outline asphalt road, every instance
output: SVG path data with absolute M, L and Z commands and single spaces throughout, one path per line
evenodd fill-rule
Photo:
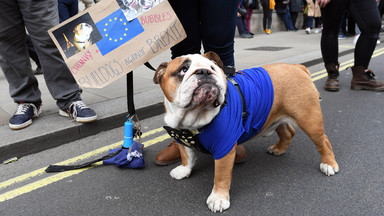
M 384 215 L 384 179 L 383 104 L 383 93 L 350 90 L 351 70 L 342 71 L 340 77 L 341 91 L 333 93 L 322 90 L 326 78 L 319 78 L 315 73 L 323 70 L 323 63 L 318 63 L 309 68 L 314 75 L 313 79 L 322 97 L 321 105 L 324 117 L 325 131 L 331 141 L 341 171 L 335 176 L 327 177 L 319 171 L 320 157 L 315 147 L 306 135 L 299 128 L 287 153 L 281 156 L 273 156 L 266 153 L 266 148 L 276 143 L 278 138 L 276 134 L 266 138 L 254 139 L 244 144 L 248 154 L 247 163 L 235 165 L 231 190 L 231 207 L 222 215 Z M 123 136 L 122 127 L 22 158 L 17 162 L 0 166 L 0 172 L 5 175 L 0 176 L 0 215 L 8 216 L 35 215 L 165 215 L 208 215 L 212 214 L 204 203 L 212 190 L 214 166 L 212 157 L 198 153 L 199 159 L 189 178 L 182 180 L 173 180 L 168 173 L 177 165 L 162 167 L 154 165 L 155 155 L 171 141 L 160 128 L 163 124 L 162 115 L 141 121 L 145 137 L 140 141 L 146 145 L 144 152 L 146 168 L 138 170 L 125 170 L 110 166 L 98 166 L 88 169 L 61 173 L 47 174 L 42 171 L 50 164 L 55 164 L 78 156 L 85 161 L 104 155 L 105 151 L 98 154 L 95 150 L 105 147 L 120 147 Z M 384 80 L 384 55 L 379 53 L 371 60 L 371 67 L 380 79 Z M 342 64 L 354 58 L 352 53 L 339 58 Z

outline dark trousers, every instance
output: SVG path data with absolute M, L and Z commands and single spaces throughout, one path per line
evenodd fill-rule
M 78 12 L 78 7 L 79 3 L 78 0 L 58 0 L 59 19 L 60 23 L 77 14 Z
M 250 32 L 249 31 L 246 25 L 245 18 L 246 17 L 239 16 L 241 17 L 237 17 L 237 26 L 239 34 L 240 35 L 246 34 Z
M 27 49 L 28 47 L 28 52 L 30 57 L 36 64 L 39 69 L 41 66 L 38 56 L 36 52 L 36 50 L 29 35 L 27 35 L 26 39 Z
M 224 66 L 234 66 L 234 38 L 236 26 L 236 17 L 239 0 L 191 0 L 186 3 L 185 1 L 175 0 L 170 0 L 169 2 L 180 20 L 188 37 L 178 44 L 171 48 L 172 59 L 182 55 L 197 53 L 200 53 L 202 44 L 204 52 L 213 51 L 218 54 L 223 62 Z
M 378 8 L 375 0 L 338 0 L 336 1 L 332 1 L 325 7 L 321 9 L 323 25 L 323 30 L 321 40 L 321 49 L 325 65 L 332 63 L 337 64 L 338 62 L 338 34 L 344 13 L 347 8 L 350 14 L 351 13 L 361 31 L 361 34 L 357 42 L 355 49 L 355 66 L 362 66 L 367 69 L 370 61 L 370 60 L 375 48 L 381 26 L 381 20 Z
M 59 109 L 67 109 L 71 102 L 79 100 L 81 91 L 75 80 L 49 35 L 48 30 L 59 24 L 57 0 L 41 0 L 37 1 L 23 0 L 0 0 L 0 65 L 9 84 L 9 89 L 10 95 L 15 102 L 22 102 L 41 103 L 41 93 L 38 87 L 38 82 L 32 71 L 26 43 L 26 27 L 35 47 L 44 73 L 43 74 L 46 84 L 52 96 L 56 101 Z
M 264 0 L 260 3 L 262 4 L 263 12 L 263 28 L 264 30 L 269 29 L 271 29 L 272 21 L 272 14 L 273 10 L 269 8 L 269 1 Z
M 292 23 L 293 26 L 296 30 L 296 23 L 298 16 L 298 12 L 290 12 Z

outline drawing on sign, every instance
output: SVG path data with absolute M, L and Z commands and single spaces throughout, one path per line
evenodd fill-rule
M 72 21 L 52 32 L 66 56 L 68 59 L 75 54 L 80 52 L 88 48 L 88 47 L 102 39 L 101 35 L 95 25 L 92 19 L 88 13 L 87 13 Z
M 129 21 L 126 19 L 122 11 L 123 10 L 118 9 L 118 10 L 109 15 L 95 24 L 98 30 L 102 35 L 103 40 L 100 40 L 96 43 L 100 51 L 103 56 L 135 37 L 144 31 L 144 30 L 138 19 L 136 19 Z
M 124 14 L 124 15 L 129 22 L 155 6 L 164 0 L 116 0 L 116 1 L 120 7 Z

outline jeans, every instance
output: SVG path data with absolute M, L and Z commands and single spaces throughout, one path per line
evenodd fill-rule
M 290 13 L 288 12 L 284 13 L 279 13 L 279 16 L 282 18 L 287 31 L 291 30 L 295 30 L 292 24 L 292 19 L 291 21 Z
M 78 12 L 78 7 L 79 3 L 78 0 L 58 0 L 58 4 L 59 16 L 60 23 L 77 14 Z
M 239 35 L 241 35 L 249 33 L 249 31 L 246 25 L 245 18 L 246 17 L 240 17 L 242 16 L 238 17 L 237 18 L 237 26 L 239 33 Z

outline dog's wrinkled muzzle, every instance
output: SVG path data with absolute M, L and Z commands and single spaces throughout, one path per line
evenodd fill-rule
M 205 83 L 196 88 L 193 94 L 192 101 L 195 104 L 211 104 L 217 99 L 219 92 L 219 90 L 217 86 L 211 83 Z

